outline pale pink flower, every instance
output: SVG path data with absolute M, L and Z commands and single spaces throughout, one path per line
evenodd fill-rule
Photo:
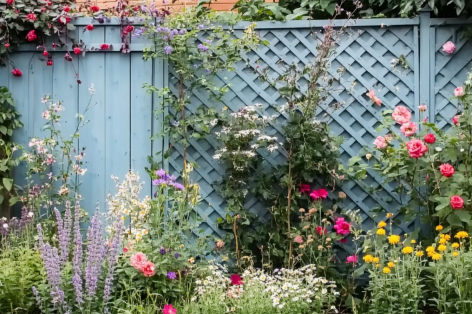
M 397 106 L 394 110 L 392 114 L 392 117 L 397 123 L 402 124 L 409 122 L 410 122 L 411 118 L 411 113 L 406 107 L 402 106 Z
M 464 95 L 464 91 L 462 86 L 458 87 L 454 90 L 454 96 L 456 97 L 460 97 Z
M 382 149 L 387 147 L 387 143 L 384 137 L 380 136 L 378 136 L 373 143 L 378 149 Z
M 413 139 L 406 143 L 406 145 L 407 149 L 411 158 L 419 158 L 423 156 L 424 154 L 428 149 L 428 148 L 421 140 L 417 139 Z
M 371 90 L 366 94 L 372 102 L 373 103 L 374 103 L 380 106 L 382 102 L 379 98 L 375 96 L 375 91 L 373 90 Z
M 302 236 L 298 235 L 294 238 L 294 242 L 301 244 L 304 242 Z
M 417 108 L 421 111 L 419 112 L 425 112 L 427 110 L 427 106 L 423 104 L 424 105 L 421 105 Z
M 418 128 L 417 127 L 416 123 L 412 122 L 408 122 L 404 124 L 403 123 L 401 127 L 400 126 L 400 130 L 406 137 L 414 135 Z
M 455 49 L 455 44 L 450 41 L 449 41 L 445 43 L 442 48 L 443 48 L 443 51 L 449 54 L 452 54 L 453 53 Z
M 136 269 L 140 271 L 142 271 L 147 261 L 147 258 L 145 254 L 141 252 L 138 252 L 130 257 L 130 264 Z

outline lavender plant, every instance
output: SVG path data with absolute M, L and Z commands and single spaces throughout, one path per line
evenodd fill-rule
M 124 222 L 117 218 L 114 226 L 117 232 L 111 240 L 107 241 L 103 234 L 102 222 L 97 211 L 92 218 L 87 234 L 87 243 L 84 256 L 84 247 L 79 225 L 80 217 L 80 202 L 78 198 L 75 203 L 74 214 L 74 220 L 72 214 L 71 204 L 67 201 L 64 217 L 55 209 L 59 242 L 59 246 L 55 247 L 44 240 L 41 224 L 38 224 L 39 246 L 46 274 L 46 282 L 38 287 L 33 287 L 33 291 L 37 299 L 38 305 L 43 313 L 59 313 L 63 314 L 109 312 L 109 302 L 113 286 L 114 272 L 118 255 L 118 249 L 121 243 L 121 234 Z M 71 236 L 73 227 L 73 240 Z

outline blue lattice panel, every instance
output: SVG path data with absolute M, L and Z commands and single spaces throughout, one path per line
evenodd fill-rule
M 415 73 L 417 56 L 416 41 L 417 26 L 409 25 L 394 27 L 358 27 L 349 29 L 337 43 L 336 53 L 331 58 L 330 76 L 338 76 L 337 72 L 339 68 L 345 68 L 345 73 L 325 102 L 320 107 L 316 115 L 321 119 L 329 113 L 328 121 L 333 132 L 345 139 L 341 149 L 341 158 L 344 163 L 351 157 L 357 156 L 363 146 L 370 146 L 378 134 L 374 130 L 379 124 L 382 110 L 402 105 L 409 107 L 415 116 L 418 104 L 415 95 L 418 79 Z M 245 106 L 261 103 L 267 115 L 277 115 L 277 120 L 270 126 L 269 133 L 283 140 L 282 128 L 287 118 L 286 114 L 278 112 L 276 108 L 285 103 L 275 88 L 260 80 L 255 67 L 269 68 L 269 77 L 275 78 L 283 73 L 283 69 L 276 63 L 280 60 L 289 63 L 296 63 L 301 67 L 309 63 L 317 53 L 316 48 L 316 41 L 322 39 L 322 31 L 310 27 L 298 28 L 287 28 L 259 27 L 258 31 L 260 36 L 269 42 L 269 46 L 261 46 L 256 50 L 247 53 L 247 62 L 239 62 L 234 72 L 220 73 L 216 79 L 216 84 L 231 83 L 230 91 L 225 95 L 222 102 L 216 103 L 201 91 L 195 91 L 191 98 L 191 105 L 187 107 L 189 115 L 201 105 L 219 110 L 225 106 L 233 112 Z M 206 224 L 202 226 L 206 233 L 222 234 L 215 224 L 216 219 L 225 215 L 225 201 L 213 190 L 212 183 L 218 182 L 225 170 L 212 157 L 219 144 L 214 137 L 209 137 L 204 140 L 191 141 L 188 150 L 188 160 L 194 161 L 200 166 L 195 173 L 194 179 L 201 185 L 204 202 L 199 211 Z M 355 182 L 347 182 L 342 188 L 348 197 L 346 201 L 347 207 L 361 210 L 366 228 L 371 228 L 379 219 L 370 211 L 379 205 L 391 212 L 397 211 L 400 199 L 392 191 L 393 187 L 386 186 L 384 191 L 374 195 L 370 194 L 368 188 L 382 186 L 382 180 L 374 173 L 369 173 L 369 177 L 362 185 Z M 249 210 L 256 212 L 266 219 L 270 218 L 270 214 L 260 201 L 249 196 L 246 205 Z M 178 146 L 170 158 L 170 168 L 176 176 L 181 170 L 182 160 L 182 149 Z M 284 162 L 285 158 L 283 152 L 277 151 L 266 157 L 267 161 L 274 165 Z M 383 102 L 382 106 L 373 106 L 365 94 L 372 88 Z M 399 59 L 403 55 L 411 69 L 407 70 L 391 64 L 392 59 Z M 178 91 L 175 73 L 170 70 L 169 85 L 175 95 Z M 301 78 L 298 82 L 303 90 L 309 83 L 306 78 Z M 404 224 L 400 227 L 405 231 L 410 230 L 410 226 Z M 333 104 L 341 105 L 339 110 L 333 110 Z M 236 31 L 237 36 L 241 36 L 241 31 Z

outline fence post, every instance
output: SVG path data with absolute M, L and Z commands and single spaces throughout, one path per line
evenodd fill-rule
M 434 122 L 434 108 L 431 108 L 432 102 L 430 98 L 430 88 L 434 88 L 431 81 L 431 74 L 430 70 L 431 64 L 430 52 L 431 46 L 430 29 L 431 23 L 430 19 L 430 15 L 432 11 L 428 4 L 422 9 L 420 11 L 420 35 L 419 39 L 420 43 L 419 49 L 420 57 L 420 81 L 419 79 L 420 85 L 420 99 L 420 105 L 423 104 L 427 105 L 428 109 L 428 118 L 429 122 Z

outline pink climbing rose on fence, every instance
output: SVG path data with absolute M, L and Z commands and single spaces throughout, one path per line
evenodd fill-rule
M 387 143 L 384 137 L 382 136 L 378 136 L 374 142 L 373 144 L 379 149 L 382 149 L 387 147 Z
M 453 53 L 455 49 L 455 44 L 450 41 L 446 42 L 443 46 L 443 51 L 447 53 L 447 54 L 451 54 Z
M 424 154 L 428 149 L 428 148 L 421 140 L 417 139 L 413 139 L 406 143 L 406 147 L 411 158 L 419 158 L 423 156 Z
M 439 167 L 439 168 L 442 175 L 446 177 L 452 177 L 455 171 L 454 167 L 452 165 L 445 163 Z
M 457 210 L 462 208 L 464 204 L 464 201 L 461 196 L 455 195 L 450 198 L 450 204 L 453 209 Z
M 392 117 L 397 123 L 402 124 L 406 123 L 411 121 L 412 116 L 411 113 L 406 107 L 402 106 L 397 106 L 394 110 L 392 114 Z
M 414 135 L 418 129 L 416 123 L 409 121 L 411 122 L 403 123 L 400 129 L 403 134 L 408 137 Z
M 462 86 L 458 87 L 454 90 L 454 96 L 457 97 L 462 97 L 464 95 L 464 91 Z

